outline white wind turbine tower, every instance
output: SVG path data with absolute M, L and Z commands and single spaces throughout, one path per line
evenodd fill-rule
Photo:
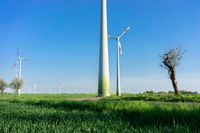
M 110 84 L 109 71 L 109 67 L 108 50 L 108 42 L 107 25 L 107 0 L 101 0 L 101 19 L 100 24 L 101 22 L 100 31 L 101 29 L 100 38 L 100 50 L 99 67 L 99 73 L 98 90 L 98 96 L 101 97 L 106 96 L 110 96 Z
M 117 81 L 116 85 L 117 89 L 116 91 L 116 95 L 121 96 L 121 88 L 120 73 L 120 55 L 122 55 L 122 49 L 120 41 L 120 38 L 129 31 L 131 27 L 129 27 L 125 29 L 120 35 L 116 37 L 112 36 L 108 36 L 110 37 L 108 38 L 115 39 L 117 43 Z

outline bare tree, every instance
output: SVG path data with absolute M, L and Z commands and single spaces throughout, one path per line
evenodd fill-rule
M 161 67 L 166 69 L 168 72 L 170 78 L 172 82 L 173 87 L 176 95 L 177 95 L 181 92 L 179 92 L 178 83 L 176 79 L 176 67 L 180 65 L 182 63 L 180 63 L 184 53 L 185 52 L 180 49 L 182 48 L 172 48 L 168 50 L 167 49 L 166 53 L 165 53 L 162 55 L 160 57 L 162 61 Z
M 22 88 L 23 84 L 23 80 L 19 79 L 20 78 L 15 78 L 15 80 L 14 78 L 10 84 L 10 87 L 15 90 L 16 94 L 16 95 L 20 95 L 20 89 Z
M 4 79 L 0 79 L 0 87 L 1 95 L 2 97 L 5 90 L 8 86 L 8 85 Z

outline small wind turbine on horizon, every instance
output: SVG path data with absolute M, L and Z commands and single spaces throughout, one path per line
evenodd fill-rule
M 36 94 L 37 84 L 35 82 L 33 85 L 33 94 Z
M 120 73 L 120 55 L 122 55 L 122 49 L 120 41 L 120 38 L 128 32 L 131 28 L 132 27 L 129 27 L 125 29 L 120 35 L 116 37 L 112 36 L 109 36 L 110 39 L 115 39 L 117 43 L 117 81 L 116 85 L 117 89 L 116 91 L 116 95 L 121 96 L 121 88 Z
M 62 94 L 62 87 L 59 87 L 59 93 Z
M 13 72 L 14 74 L 15 72 L 15 78 L 17 78 L 21 80 L 22 76 L 22 63 L 28 61 L 28 59 L 24 58 L 21 57 L 18 48 L 17 51 L 17 58 L 16 63 L 12 66 Z M 19 92 L 17 92 L 20 96 L 20 89 L 16 90 Z
M 22 75 L 22 63 L 30 60 L 27 60 L 29 59 L 23 58 L 21 57 L 20 54 L 19 50 L 17 48 L 17 62 L 19 65 L 18 78 L 21 79 Z

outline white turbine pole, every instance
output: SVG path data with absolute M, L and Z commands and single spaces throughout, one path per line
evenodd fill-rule
M 116 95 L 121 96 L 121 87 L 120 74 L 120 47 L 118 46 L 121 46 L 120 42 L 120 38 L 117 38 L 117 88 L 116 92 L 117 90 Z
M 17 78 L 21 79 L 22 71 L 22 58 L 19 57 L 18 59 L 19 61 L 19 77 Z
M 101 97 L 106 96 L 110 96 L 110 86 L 109 71 L 109 67 L 108 50 L 108 42 L 107 25 L 107 1 L 105 0 L 101 0 L 101 23 L 100 44 L 100 54 L 99 69 L 99 73 L 98 90 L 98 96 Z
M 117 41 L 117 77 L 116 81 L 117 80 L 116 85 L 117 89 L 116 87 L 116 95 L 121 96 L 121 86 L 120 71 L 120 55 L 122 55 L 122 49 L 121 45 L 120 40 L 121 37 L 128 32 L 128 29 L 129 31 L 131 27 L 128 27 L 127 29 L 122 32 L 122 34 L 121 34 L 117 37 L 109 36 L 109 38 L 114 39 Z
M 22 70 L 21 64 L 22 66 L 22 60 L 19 55 L 19 54 L 18 52 L 18 57 L 19 65 L 18 78 L 19 79 L 21 80 L 21 75 L 22 71 L 21 68 Z M 21 90 L 19 88 L 17 91 L 18 95 L 20 95 L 21 94 Z
M 60 87 L 59 92 L 60 90 L 60 94 L 62 94 L 62 89 Z

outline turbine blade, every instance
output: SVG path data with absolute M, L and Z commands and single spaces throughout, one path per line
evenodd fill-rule
M 23 58 L 22 61 L 26 62 L 28 60 L 25 58 Z
M 116 39 L 116 37 L 112 36 L 108 36 L 108 38 L 112 39 Z
M 122 49 L 120 41 L 118 44 L 119 46 L 120 53 L 122 56 Z
M 13 64 L 11 67 L 12 69 L 16 68 L 16 64 Z
M 11 67 L 13 73 L 17 72 L 17 65 L 14 63 Z
M 31 60 L 26 58 L 25 61 L 28 62 Z
M 131 28 L 130 26 L 124 30 L 119 36 L 119 39 L 121 37 L 128 32 Z
M 31 59 L 23 58 L 22 57 L 22 61 L 25 62 L 29 62 L 30 60 Z

